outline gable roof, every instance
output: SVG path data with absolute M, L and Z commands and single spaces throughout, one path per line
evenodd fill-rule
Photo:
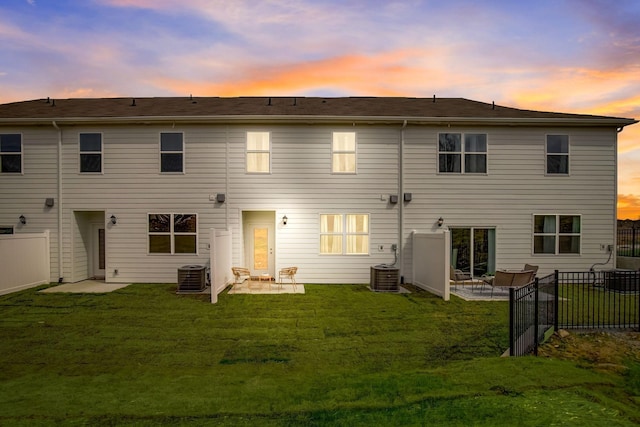
M 638 122 L 632 119 L 602 116 L 535 111 L 512 108 L 460 98 L 349 97 L 228 97 L 154 97 L 150 98 L 115 98 L 41 99 L 4 104 L 0 105 L 0 124 L 32 123 L 32 124 L 57 122 L 64 123 L 110 122 L 140 122 L 177 121 L 186 122 L 255 121 L 291 121 L 314 122 L 340 121 L 349 122 L 402 122 L 406 120 L 412 123 L 502 123 L 514 125 L 531 125 L 556 124 L 586 126 L 611 126 L 622 127 Z

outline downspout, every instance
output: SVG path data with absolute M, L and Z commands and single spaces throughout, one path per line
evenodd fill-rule
M 59 275 L 58 282 L 62 283 L 64 275 L 63 272 L 63 253 L 62 230 L 63 225 L 62 214 L 62 171 L 62 131 L 55 121 L 51 121 L 53 126 L 58 132 L 58 149 L 57 170 L 58 174 L 57 179 L 57 197 L 58 201 L 57 205 L 58 225 L 58 234 L 57 238 L 58 242 L 58 271 Z
M 400 202 L 399 205 L 398 237 L 399 265 L 400 279 L 401 283 L 404 283 L 404 259 L 403 255 L 404 233 L 403 231 L 404 227 L 404 186 L 403 159 L 404 153 L 405 131 L 407 124 L 407 120 L 405 119 L 402 125 L 401 130 L 399 150 L 398 173 L 398 185 L 399 193 L 398 198 Z
M 227 195 L 227 200 L 225 204 L 225 229 L 230 232 L 229 223 L 229 162 L 230 143 L 229 140 L 229 128 L 228 124 L 225 128 L 225 192 Z

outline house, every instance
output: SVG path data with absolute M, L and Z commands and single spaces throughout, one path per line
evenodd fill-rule
M 278 97 L 188 98 L 41 99 L 0 105 L 0 233 L 50 232 L 51 281 L 74 282 L 103 275 L 107 282 L 175 282 L 177 267 L 208 263 L 210 247 L 209 229 L 231 230 L 232 264 L 250 268 L 253 273 L 275 273 L 280 267 L 298 266 L 298 281 L 309 283 L 368 283 L 371 265 L 396 263 L 404 282 L 412 282 L 411 233 L 451 231 L 451 264 L 477 275 L 500 268 L 519 268 L 526 262 L 540 266 L 541 273 L 557 269 L 584 269 L 607 260 L 616 235 L 616 202 L 617 134 L 635 119 L 522 110 L 458 98 Z M 607 265 L 615 266 L 615 254 Z

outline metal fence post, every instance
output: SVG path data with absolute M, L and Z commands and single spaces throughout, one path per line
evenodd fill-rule
M 515 294 L 514 296 L 515 290 L 512 286 L 509 289 L 509 349 L 511 357 L 515 356 L 515 324 L 514 316 Z
M 558 333 L 559 327 L 559 306 L 560 302 L 559 293 L 559 271 L 555 269 L 554 274 L 554 296 L 555 300 L 554 309 L 554 331 Z
M 538 347 L 540 343 L 539 336 L 539 286 L 538 288 L 539 283 L 539 279 L 536 277 L 534 280 L 534 340 L 534 355 L 538 357 Z

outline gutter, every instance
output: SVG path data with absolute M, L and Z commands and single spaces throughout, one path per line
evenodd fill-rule
M 637 124 L 638 120 L 625 118 L 607 117 L 594 117 L 586 116 L 558 118 L 524 118 L 510 117 L 506 118 L 484 117 L 410 117 L 404 118 L 396 116 L 324 116 L 302 115 L 223 115 L 203 116 L 141 116 L 119 117 L 83 117 L 33 118 L 0 118 L 0 123 L 40 125 L 48 124 L 52 121 L 67 124 L 86 124 L 90 123 L 113 124 L 140 124 L 163 123 L 172 124 L 176 122 L 185 123 L 268 123 L 279 122 L 312 124 L 317 123 L 339 123 L 390 124 L 410 121 L 414 124 L 433 125 L 498 125 L 521 126 L 544 126 L 555 125 L 559 126 L 604 127 L 614 126 L 620 130 L 626 126 Z
M 58 132 L 58 149 L 57 170 L 58 174 L 57 179 L 57 195 L 58 201 L 57 205 L 58 207 L 57 211 L 58 219 L 58 234 L 57 238 L 58 242 L 58 272 L 59 274 L 58 283 L 62 283 L 64 275 L 63 272 L 63 253 L 62 230 L 63 224 L 62 215 L 63 211 L 62 206 L 62 196 L 63 192 L 62 185 L 62 129 L 57 124 L 54 119 L 51 123 Z
M 398 165 L 399 169 L 398 176 L 398 186 L 399 192 L 398 196 L 399 204 L 399 219 L 398 223 L 399 227 L 398 234 L 398 251 L 400 281 L 404 284 L 404 259 L 403 255 L 404 239 L 404 177 L 403 169 L 404 157 L 405 129 L 408 122 L 405 118 L 402 125 L 400 135 L 399 154 Z

